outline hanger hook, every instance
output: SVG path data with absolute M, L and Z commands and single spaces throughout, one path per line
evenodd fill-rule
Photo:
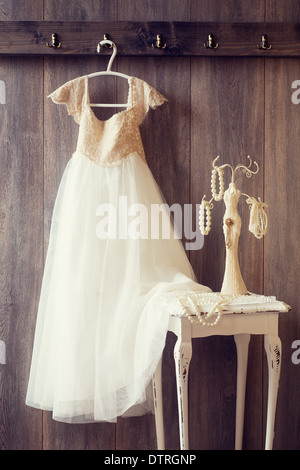
M 99 42 L 97 48 L 97 52 L 99 53 L 101 52 L 101 48 L 113 48 L 113 52 L 108 63 L 107 70 L 107 71 L 111 71 L 111 68 L 114 60 L 117 53 L 117 48 L 116 44 L 112 41 L 108 39 L 108 35 L 106 33 L 103 40 Z

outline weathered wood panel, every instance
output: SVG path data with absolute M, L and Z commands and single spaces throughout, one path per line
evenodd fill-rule
M 38 449 L 42 448 L 42 429 L 38 411 L 25 407 L 25 400 L 32 344 L 43 264 L 43 83 L 42 60 L 29 61 L 25 58 L 0 58 L 0 79 L 4 81 L 6 86 L 6 104 L 0 104 L 0 185 L 1 189 L 0 206 L 0 338 L 6 344 L 6 364 L 0 364 L 0 449 L 5 450 Z M 3 0 L 0 5 L 0 20 L 26 19 L 31 18 L 37 20 L 42 19 L 41 1 L 29 1 L 26 6 Z
M 274 295 L 292 305 L 292 310 L 287 317 L 280 318 L 279 333 L 282 343 L 282 361 L 275 429 L 274 448 L 280 450 L 299 450 L 300 414 L 299 400 L 300 378 L 300 366 L 292 362 L 292 342 L 300 339 L 299 296 L 298 292 L 300 263 L 299 258 L 299 233 L 300 227 L 298 213 L 299 209 L 299 177 L 300 173 L 299 152 L 300 141 L 299 130 L 300 106 L 292 95 L 298 90 L 292 87 L 294 80 L 300 80 L 300 69 L 298 61 L 290 59 L 273 59 L 265 63 L 265 200 L 269 204 L 270 226 L 269 235 L 265 238 L 264 275 L 265 293 Z M 266 21 L 298 21 L 300 17 L 300 4 L 295 0 L 288 0 L 284 2 L 274 2 L 266 0 Z M 267 371 L 265 367 L 265 403 L 267 394 Z
M 35 324 L 35 312 L 37 307 L 43 263 L 43 115 L 42 69 L 39 61 L 29 62 L 23 59 L 10 59 L 0 64 L 1 76 L 6 84 L 6 105 L 1 105 L 0 128 L 1 221 L 0 252 L 1 261 L 0 338 L 6 343 L 7 363 L 1 366 L 0 388 L 1 392 L 0 434 L 1 448 L 12 449 L 23 449 L 32 446 L 36 448 L 41 446 L 41 429 L 37 413 L 25 406 L 25 399 L 31 354 L 32 340 Z M 32 109 L 32 103 L 38 98 L 34 113 L 28 113 L 28 109 Z M 27 87 L 30 81 L 33 87 Z
M 260 173 L 249 180 L 240 175 L 237 181 L 246 193 L 263 198 L 269 205 L 270 230 L 264 241 L 257 241 L 248 231 L 248 207 L 241 200 L 240 211 L 244 224 L 240 244 L 240 259 L 243 276 L 249 290 L 274 295 L 292 305 L 293 312 L 279 322 L 283 348 L 283 360 L 275 432 L 275 449 L 299 449 L 300 410 L 298 402 L 299 378 L 298 366 L 292 363 L 292 342 L 300 338 L 297 288 L 299 223 L 296 215 L 299 201 L 298 122 L 300 106 L 292 102 L 292 82 L 300 79 L 299 63 L 295 59 L 213 58 L 163 57 L 117 57 L 115 69 L 144 79 L 164 94 L 169 100 L 161 109 L 149 113 L 141 130 L 149 165 L 169 204 L 199 204 L 203 195 L 210 191 L 211 160 L 219 153 L 227 163 L 238 164 L 249 152 L 261 166 Z M 7 84 L 7 105 L 0 104 L 0 286 L 0 339 L 5 341 L 7 349 L 7 364 L 0 364 L 0 449 L 156 449 L 154 416 L 118 420 L 118 424 L 67 425 L 53 421 L 50 413 L 28 408 L 24 405 L 39 294 L 54 202 L 62 173 L 76 145 L 78 127 L 63 107 L 55 106 L 46 96 L 63 83 L 80 75 L 106 68 L 108 56 L 74 58 L 57 56 L 45 58 L 0 58 L 0 79 Z M 1 0 L 0 5 L 0 20 L 29 21 L 147 21 L 274 22 L 300 22 L 300 9 L 298 0 L 253 2 L 205 0 L 176 0 L 169 2 L 136 0 L 128 2 L 42 0 L 15 1 Z M 217 337 L 193 342 L 193 356 L 190 372 L 190 441 L 192 449 L 232 449 L 234 444 L 236 357 L 233 339 Z M 244 444 L 245 449 L 260 449 L 264 446 L 267 382 L 265 357 L 261 338 L 257 337 L 250 344 Z M 224 268 L 224 243 L 221 229 L 222 203 L 216 203 L 213 212 L 213 228 L 201 251 L 187 251 L 199 280 L 215 289 L 220 289 Z M 164 354 L 164 394 L 167 449 L 178 449 L 179 445 L 173 350 L 175 337 L 170 333 Z M 97 79 L 91 83 L 93 96 L 97 99 L 108 86 Z M 106 99 L 120 99 L 122 83 L 115 80 Z

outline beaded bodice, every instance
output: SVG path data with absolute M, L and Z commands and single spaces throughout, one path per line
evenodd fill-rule
M 83 76 L 70 81 L 65 84 L 49 95 L 55 103 L 64 104 L 67 106 L 68 113 L 73 116 L 75 120 L 79 125 L 79 131 L 76 151 L 85 156 L 99 165 L 107 166 L 118 165 L 128 156 L 133 153 L 136 153 L 145 161 L 145 156 L 139 128 L 149 108 L 155 108 L 163 103 L 165 99 L 161 94 L 144 81 L 134 77 L 130 77 L 128 81 L 129 86 L 127 108 L 113 115 L 107 120 L 99 120 L 94 113 L 90 105 L 90 101 L 88 83 L 88 76 Z

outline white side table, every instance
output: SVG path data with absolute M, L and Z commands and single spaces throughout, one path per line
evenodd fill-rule
M 251 334 L 264 334 L 264 344 L 267 357 L 269 378 L 268 391 L 267 423 L 265 449 L 270 451 L 273 445 L 275 416 L 281 364 L 281 343 L 278 333 L 278 317 L 280 312 L 287 312 L 291 309 L 286 303 L 276 301 L 269 303 L 234 305 L 227 304 L 220 322 L 215 327 L 208 327 L 197 324 L 192 324 L 187 317 L 178 315 L 170 315 L 169 328 L 178 338 L 174 348 L 174 353 L 177 388 L 180 443 L 180 450 L 189 450 L 188 419 L 188 380 L 189 366 L 192 355 L 192 338 L 199 338 L 217 335 L 234 335 L 237 351 L 237 379 L 236 412 L 235 450 L 242 449 L 247 368 L 249 343 Z M 158 450 L 165 450 L 163 416 L 162 375 L 161 360 L 152 380 L 155 406 L 155 416 Z M 263 296 L 259 296 L 259 300 L 264 300 Z M 207 311 L 204 306 L 203 312 Z

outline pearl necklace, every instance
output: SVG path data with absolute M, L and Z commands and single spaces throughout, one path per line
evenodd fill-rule
M 208 235 L 211 229 L 211 210 L 213 207 L 212 200 L 219 201 L 223 199 L 224 193 L 224 173 L 223 168 L 214 165 L 211 176 L 211 188 L 212 198 L 210 201 L 206 201 L 204 196 L 200 205 L 199 212 L 199 224 L 200 232 L 204 235 Z M 217 174 L 219 179 L 219 193 L 216 192 L 216 184 Z M 205 222 L 205 217 L 206 219 L 206 225 Z
M 211 190 L 214 201 L 218 201 L 222 200 L 224 193 L 224 172 L 222 168 L 217 166 L 214 166 L 211 176 Z M 219 181 L 219 193 L 216 193 L 216 181 L 217 175 L 218 173 Z
M 258 202 L 254 197 L 248 197 L 246 201 L 250 206 L 250 213 L 249 230 L 257 239 L 261 239 L 265 235 L 267 231 L 268 223 L 267 215 L 263 207 L 268 207 L 267 204 L 261 202 L 261 198 L 258 198 Z
M 191 293 L 178 299 L 180 308 L 183 316 L 187 317 L 189 321 L 193 324 L 199 324 L 206 327 L 213 327 L 217 325 L 222 317 L 223 313 L 222 305 L 228 303 L 228 300 L 233 300 L 237 296 L 226 296 L 229 298 L 225 298 L 225 296 L 217 295 L 213 293 L 209 294 L 191 294 Z M 210 311 L 206 313 L 202 312 L 197 304 L 197 297 L 199 300 L 199 296 L 203 305 L 212 305 Z M 215 313 L 217 318 L 213 321 L 208 321 Z M 184 302 L 189 304 L 188 310 Z
M 208 235 L 211 229 L 211 210 L 213 206 L 212 207 L 211 201 L 206 201 L 204 196 L 200 205 L 199 212 L 199 224 L 200 232 L 204 235 Z M 205 215 L 206 217 L 206 225 L 205 222 Z

